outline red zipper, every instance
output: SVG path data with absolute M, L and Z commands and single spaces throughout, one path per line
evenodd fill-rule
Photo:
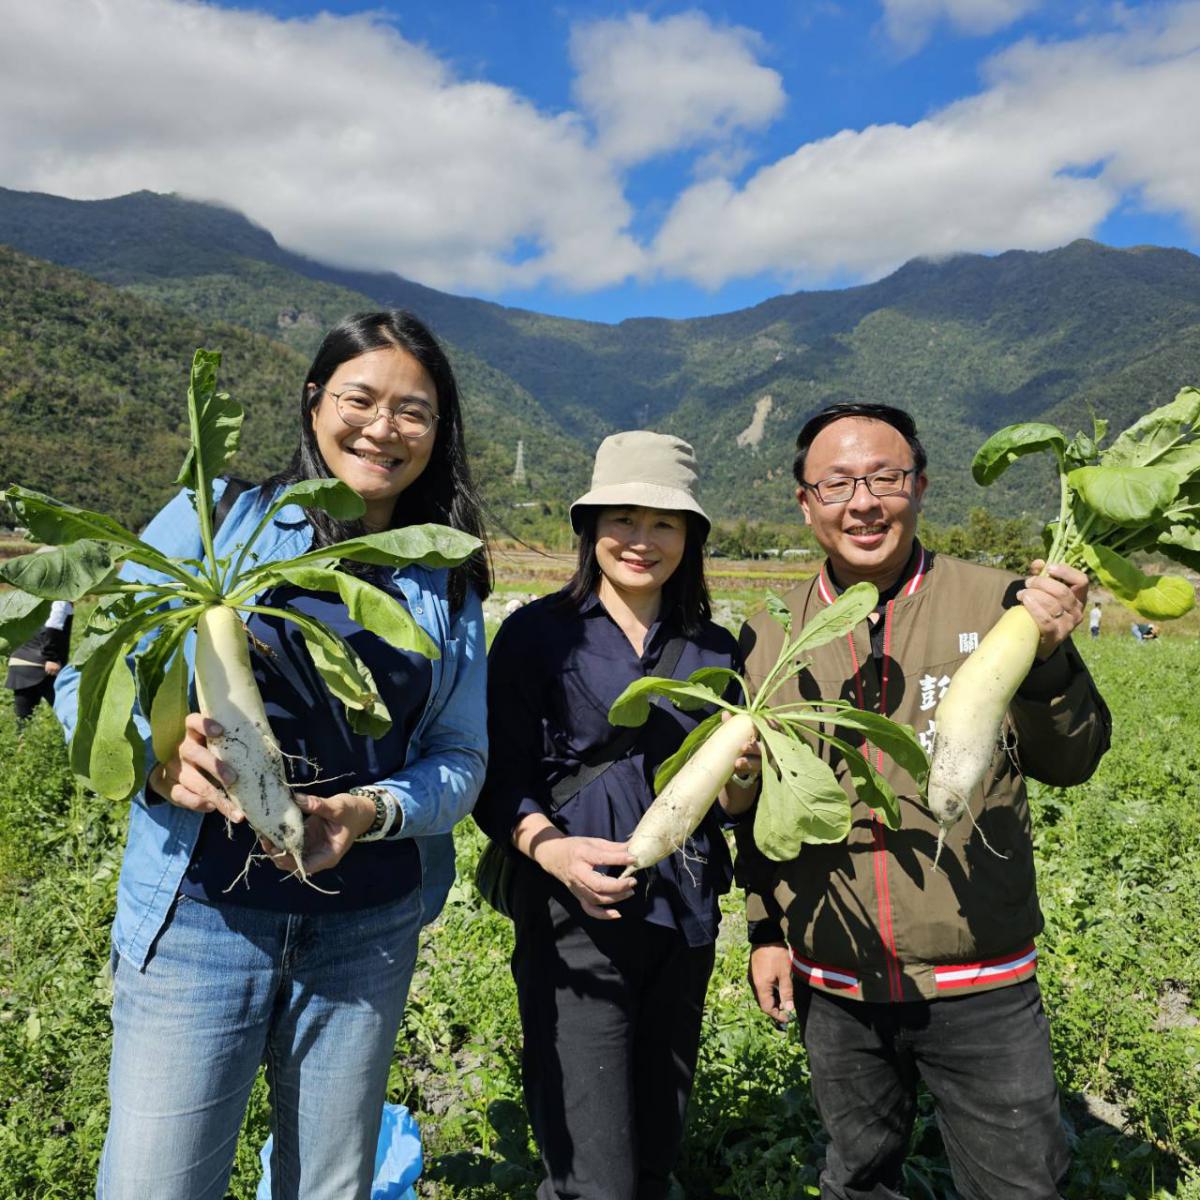
M 891 907 L 888 873 L 888 854 L 885 836 L 885 827 L 876 815 L 872 812 L 873 858 L 877 896 L 877 906 L 881 939 L 883 943 L 890 999 L 895 1002 L 903 999 L 902 973 L 896 949 Z M 885 613 L 883 666 L 880 685 L 879 712 L 886 716 L 886 699 L 894 599 L 888 602 Z M 848 633 L 847 638 L 855 674 L 855 685 L 858 708 L 865 709 L 865 700 L 861 670 L 853 640 L 853 633 Z M 884 757 L 882 749 L 877 748 L 876 769 L 881 771 Z

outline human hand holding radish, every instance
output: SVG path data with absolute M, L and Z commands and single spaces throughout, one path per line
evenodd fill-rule
M 740 756 L 734 760 L 733 773 L 730 782 L 719 795 L 720 804 L 727 815 L 735 816 L 745 812 L 752 806 L 758 794 L 762 767 L 762 750 L 756 736 L 742 744 Z M 733 718 L 731 713 L 721 713 L 723 723 Z
M 1048 658 L 1071 634 L 1083 621 L 1089 586 L 1088 576 L 1081 570 L 1059 563 L 1047 564 L 1039 558 L 1031 563 L 1032 576 L 1025 580 L 1025 588 L 1016 595 L 1037 624 L 1040 635 L 1036 656 L 1039 661 Z
M 150 783 L 155 792 L 175 805 L 202 813 L 217 811 L 233 823 L 244 821 L 244 815 L 216 779 L 229 784 L 236 782 L 236 771 L 217 757 L 207 740 L 224 732 L 217 722 L 193 712 L 185 720 L 186 737 L 168 762 L 156 764 L 150 774 Z M 343 793 L 328 798 L 294 793 L 292 799 L 305 815 L 302 858 L 306 875 L 336 867 L 359 835 L 371 827 L 376 812 L 372 799 Z M 259 838 L 263 849 L 281 871 L 296 872 L 299 866 L 294 857 L 265 838 Z
M 751 949 L 747 977 L 760 1009 L 769 1017 L 781 1026 L 792 1020 L 795 1014 L 792 970 L 790 950 L 784 941 L 755 945 Z
M 367 796 L 339 793 L 329 798 L 293 792 L 292 799 L 305 815 L 302 853 L 304 872 L 309 875 L 335 867 L 349 850 L 357 838 L 370 829 L 375 817 L 375 802 Z M 277 868 L 288 873 L 296 872 L 299 866 L 292 854 L 281 850 L 264 837 L 259 842 Z
M 603 874 L 597 869 L 604 866 L 628 866 L 633 860 L 625 844 L 590 837 L 573 837 L 561 835 L 557 837 L 544 837 L 535 845 L 532 856 L 539 866 L 560 880 L 576 898 L 587 915 L 604 920 L 620 919 L 621 914 L 611 906 L 631 898 L 637 882 L 632 878 L 617 879 Z
M 236 771 L 226 763 L 221 762 L 208 744 L 208 737 L 218 736 L 224 731 L 218 723 L 198 713 L 190 713 L 185 720 L 185 735 L 173 754 L 164 762 L 157 763 L 150 772 L 148 781 L 154 792 L 176 806 L 202 813 L 218 811 L 229 821 L 236 824 L 244 820 L 244 814 L 224 790 L 224 784 L 232 784 L 236 779 Z
M 636 882 L 631 878 L 616 879 L 601 873 L 598 868 L 605 866 L 627 866 L 634 862 L 626 844 L 598 838 L 567 836 L 543 814 L 528 814 L 518 823 L 512 836 L 514 846 L 566 886 L 580 903 L 586 914 L 598 919 L 619 919 L 621 914 L 610 906 L 631 898 Z

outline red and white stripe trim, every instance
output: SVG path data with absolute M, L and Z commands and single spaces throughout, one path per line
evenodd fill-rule
M 928 558 L 922 546 L 916 568 L 913 575 L 901 591 L 900 596 L 911 597 L 920 587 L 927 569 Z M 822 600 L 828 604 L 832 604 L 837 598 L 837 594 L 830 582 L 827 575 L 828 563 L 822 565 L 818 578 L 818 592 Z
M 920 555 L 916 570 L 909 582 L 903 590 L 902 595 L 906 597 L 912 596 L 922 583 L 924 575 L 926 571 L 927 563 L 926 554 L 922 546 L 920 551 Z
M 1036 971 L 1037 947 L 1031 943 L 1023 951 L 1000 958 L 974 963 L 948 964 L 934 967 L 935 982 L 939 991 L 986 985 L 1018 979 Z
M 828 580 L 826 572 L 826 567 L 823 565 L 818 577 L 818 591 L 821 598 L 826 604 L 832 604 L 836 598 L 836 595 Z
M 859 978 L 847 972 L 808 960 L 791 950 L 791 963 L 794 971 L 806 977 L 809 982 L 828 989 L 846 992 L 860 992 L 860 983 Z

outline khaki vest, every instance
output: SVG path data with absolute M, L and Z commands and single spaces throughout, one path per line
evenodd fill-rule
M 909 775 L 872 747 L 871 760 L 901 797 L 901 829 L 889 831 L 863 803 L 854 803 L 851 834 L 843 844 L 808 846 L 791 862 L 771 863 L 753 846 L 752 821 L 739 831 L 738 879 L 746 888 L 749 918 L 764 923 L 754 940 L 764 940 L 775 926 L 791 945 L 797 974 L 814 986 L 868 1002 L 931 999 L 1000 987 L 1028 977 L 1037 967 L 1033 939 L 1041 930 L 1024 775 L 1066 787 L 1089 777 L 1109 743 L 1109 714 L 1075 648 L 1069 642 L 1045 663 L 1034 668 L 1011 707 L 989 771 L 966 816 L 948 834 L 937 871 L 933 866 L 938 827 Z M 799 698 L 841 698 L 909 725 L 931 751 L 936 705 L 957 669 L 1014 599 L 1021 582 L 1007 572 L 921 552 L 914 574 L 884 610 L 884 654 L 879 668 L 873 658 L 868 624 L 813 652 L 811 664 L 775 695 L 775 704 Z M 776 659 L 784 636 L 778 623 L 761 613 L 743 627 L 742 645 L 751 684 L 757 686 Z M 795 631 L 835 598 L 827 567 L 786 596 Z M 822 752 L 850 791 L 847 769 L 835 750 Z

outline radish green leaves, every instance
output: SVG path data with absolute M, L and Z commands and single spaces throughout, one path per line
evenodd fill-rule
M 873 584 L 861 583 L 849 588 L 792 637 L 790 609 L 777 597 L 768 595 L 766 609 L 781 625 L 785 634 L 781 653 L 752 700 L 741 704 L 725 698 L 734 681 L 744 697 L 750 696 L 747 682 L 733 671 L 708 669 L 698 670 L 685 681 L 650 676 L 633 682 L 610 707 L 609 718 L 614 725 L 637 726 L 648 719 L 651 696 L 663 695 L 682 710 L 710 706 L 720 710 L 693 728 L 677 752 L 658 769 L 654 783 L 659 794 L 720 725 L 722 712 L 749 716 L 763 751 L 762 793 L 755 812 L 755 841 L 767 856 L 780 862 L 795 857 L 802 844 L 836 842 L 846 838 L 852 822 L 850 800 L 834 768 L 815 750 L 815 743 L 826 742 L 844 762 L 857 795 L 892 829 L 900 824 L 899 800 L 894 790 L 846 735 L 873 744 L 912 776 L 919 787 L 929 770 L 926 756 L 912 729 L 877 713 L 863 712 L 842 701 L 804 701 L 774 706 L 770 702 L 785 682 L 808 665 L 806 653 L 846 635 L 875 608 L 879 597 Z
M 1194 570 L 1200 569 L 1200 389 L 1182 388 L 1173 401 L 1147 414 L 1120 434 L 1106 451 L 1099 449 L 1108 429 L 1106 422 L 1098 421 L 1091 435 L 1081 433 L 1069 443 L 1055 427 L 1036 422 L 1009 426 L 992 435 L 978 450 L 971 469 L 978 484 L 989 485 L 1016 459 L 1027 454 L 1048 451 L 1054 454 L 1060 477 L 1060 513 L 1047 530 L 1047 560 L 1090 570 L 1103 585 L 1136 614 L 1152 620 L 1177 619 L 1195 604 L 1194 588 L 1182 577 L 1145 574 L 1128 557 L 1137 551 L 1156 552 Z

